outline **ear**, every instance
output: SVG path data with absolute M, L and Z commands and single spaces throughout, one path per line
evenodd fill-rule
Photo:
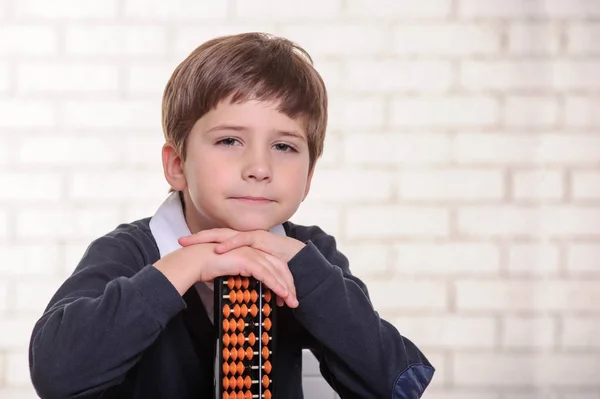
M 185 178 L 183 161 L 172 143 L 166 142 L 162 148 L 162 160 L 164 176 L 171 187 L 172 188 L 177 191 L 181 191 L 187 187 L 187 183 Z
M 313 165 L 313 166 L 309 172 L 306 184 L 304 195 L 302 199 L 303 202 L 306 198 L 310 190 L 312 178 L 314 173 L 315 167 L 315 165 Z

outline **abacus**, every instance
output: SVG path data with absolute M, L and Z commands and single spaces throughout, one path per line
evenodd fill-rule
M 271 291 L 260 281 L 252 277 L 227 276 L 215 278 L 215 326 L 218 330 L 217 349 L 217 359 L 215 367 L 215 395 L 217 399 L 273 399 L 272 364 L 273 349 L 275 344 L 274 335 L 275 298 Z

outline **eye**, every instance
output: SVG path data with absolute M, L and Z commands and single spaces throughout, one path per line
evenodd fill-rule
M 220 140 L 215 144 L 225 145 L 224 146 L 230 147 L 240 143 L 237 139 L 231 138 L 225 138 Z
M 289 145 L 288 144 L 278 143 L 279 144 L 275 144 L 275 148 L 279 151 L 286 152 L 297 152 L 296 149 Z

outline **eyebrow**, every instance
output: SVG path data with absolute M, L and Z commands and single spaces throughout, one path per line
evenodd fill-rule
M 211 128 L 207 131 L 207 133 L 224 130 L 246 132 L 250 130 L 247 127 L 239 125 L 221 124 L 223 125 L 218 125 Z M 304 135 L 294 130 L 290 131 L 286 130 L 276 130 L 276 133 L 281 136 L 292 137 L 302 140 L 307 141 Z

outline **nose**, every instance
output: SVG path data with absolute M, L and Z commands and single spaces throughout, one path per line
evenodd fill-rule
M 243 175 L 244 180 L 270 181 L 272 177 L 272 170 L 268 152 L 265 152 L 256 150 L 254 151 L 249 151 L 243 156 L 247 159 L 244 160 Z

